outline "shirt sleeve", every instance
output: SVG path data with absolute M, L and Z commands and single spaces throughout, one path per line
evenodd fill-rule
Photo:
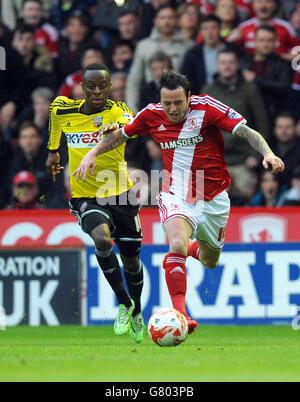
M 122 129 L 122 133 L 126 138 L 130 138 L 134 136 L 145 136 L 149 134 L 148 129 L 147 123 L 146 121 L 148 113 L 147 108 L 145 108 L 137 114 L 135 118 L 127 123 Z
M 123 127 L 129 122 L 133 119 L 133 115 L 132 111 L 128 108 L 124 102 L 119 102 L 118 105 L 119 106 L 116 113 L 115 118 L 115 122 L 119 124 L 119 128 L 121 128 Z
M 50 150 L 55 150 L 59 149 L 62 131 L 62 129 L 57 112 L 58 111 L 61 100 L 62 97 L 57 97 L 53 102 L 50 107 L 49 112 L 49 134 L 48 147 L 46 147 Z
M 246 124 L 247 120 L 240 114 L 233 109 L 212 97 L 207 95 L 206 103 L 207 101 L 208 120 L 210 125 L 216 126 L 222 130 L 229 132 L 234 134 L 237 128 L 242 124 Z

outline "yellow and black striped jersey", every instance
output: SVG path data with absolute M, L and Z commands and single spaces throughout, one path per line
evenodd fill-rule
M 93 177 L 89 171 L 85 183 L 81 180 L 77 182 L 75 176 L 72 178 L 72 174 L 79 165 L 82 159 L 90 149 L 96 146 L 100 140 L 97 130 L 104 124 L 118 123 L 120 128 L 133 118 L 131 110 L 122 102 L 116 102 L 108 99 L 105 106 L 101 112 L 90 115 L 83 114 L 79 111 L 86 100 L 75 101 L 63 96 L 58 96 L 50 106 L 49 123 L 49 135 L 48 150 L 55 150 L 59 148 L 62 133 L 66 136 L 68 146 L 70 175 L 72 194 L 73 197 L 88 197 L 92 198 L 96 196 L 102 198 L 118 195 L 130 189 L 133 184 L 129 178 L 127 170 L 127 165 L 124 158 L 125 147 L 125 143 L 114 149 L 104 154 L 99 155 L 96 160 L 96 168 Z

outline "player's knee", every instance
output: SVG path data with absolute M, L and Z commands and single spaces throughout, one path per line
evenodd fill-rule
M 132 258 L 122 256 L 122 260 L 123 262 L 124 268 L 127 272 L 134 273 L 138 272 L 140 269 L 140 264 L 139 257 L 130 257 Z
M 186 255 L 187 253 L 187 247 L 188 247 L 187 243 L 184 239 L 180 238 L 177 238 L 170 240 L 170 251 L 173 253 L 183 254 Z

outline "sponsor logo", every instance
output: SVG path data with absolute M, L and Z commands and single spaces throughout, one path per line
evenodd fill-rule
M 166 129 L 164 125 L 162 124 L 161 124 L 158 129 L 158 131 L 165 131 Z
M 196 129 L 198 126 L 197 122 L 197 118 L 191 118 L 189 119 L 188 120 L 188 128 L 194 130 L 192 129 Z
M 65 133 L 66 139 L 68 143 L 68 145 L 72 148 L 87 148 L 96 146 L 99 142 L 101 138 L 101 137 L 98 132 L 91 133 L 93 132 L 85 132 L 83 133 Z
M 179 210 L 180 208 L 181 207 L 177 204 L 172 203 L 171 206 L 171 210 Z
M 103 117 L 101 116 L 96 116 L 96 118 L 95 116 L 93 120 L 94 122 L 94 126 L 97 127 L 101 126 L 102 125 Z
M 228 116 L 230 119 L 234 119 L 233 120 L 242 118 L 242 116 L 234 110 L 231 107 L 228 112 Z
M 171 274 L 176 272 L 180 272 L 180 273 L 184 274 L 184 272 L 182 268 L 178 266 L 174 268 L 169 272 Z
M 132 119 L 132 116 L 128 113 L 124 113 L 122 116 L 122 117 L 130 119 Z
M 192 146 L 197 144 L 203 141 L 203 137 L 200 133 L 198 136 L 190 137 L 192 138 L 173 140 L 174 141 L 161 142 L 160 145 L 163 150 L 169 149 L 173 149 L 183 147 Z
M 247 242 L 254 243 L 259 242 L 281 242 L 286 240 L 286 219 L 284 218 L 269 214 L 258 214 L 260 215 L 249 216 L 251 217 L 242 218 L 240 224 L 242 241 Z

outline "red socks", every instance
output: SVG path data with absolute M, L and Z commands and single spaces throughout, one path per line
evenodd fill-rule
M 186 270 L 185 268 L 186 256 L 181 254 L 172 253 L 168 253 L 165 257 L 163 262 L 163 266 L 165 270 L 165 276 L 170 296 L 172 301 L 173 307 L 182 313 L 187 316 L 185 305 L 185 298 L 187 285 L 186 280 Z
M 200 250 L 199 249 L 199 245 L 196 239 L 193 243 L 193 241 L 189 240 L 188 245 L 188 256 L 190 256 L 198 260 L 199 260 L 199 254 Z

